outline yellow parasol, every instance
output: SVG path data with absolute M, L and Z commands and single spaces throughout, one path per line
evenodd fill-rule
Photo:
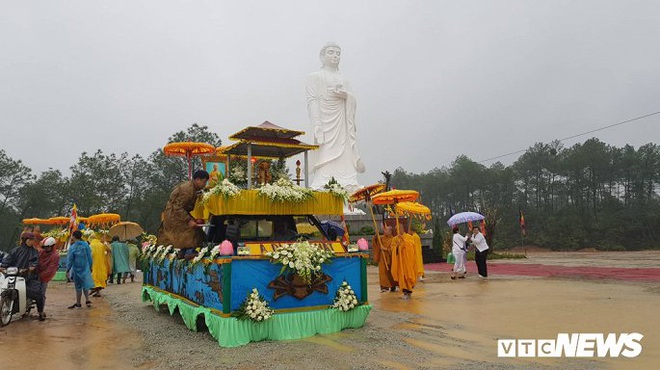
M 373 196 L 381 192 L 385 189 L 386 185 L 384 184 L 378 183 L 376 184 L 370 185 L 362 188 L 358 190 L 349 196 L 349 202 L 353 203 L 359 201 L 364 200 L 368 202 Z
M 422 219 L 431 220 L 432 216 L 431 215 L 431 210 L 426 206 L 420 203 L 416 202 L 411 202 L 407 201 L 405 202 L 401 202 L 396 204 L 395 209 L 396 207 L 397 214 L 406 214 L 418 217 Z
M 58 225 L 64 225 L 70 223 L 71 219 L 72 218 L 68 217 L 61 216 L 59 217 L 53 217 L 48 219 L 49 223 L 49 224 Z
M 381 205 L 392 204 L 396 204 L 400 202 L 411 202 L 417 200 L 419 196 L 419 192 L 412 190 L 399 190 L 397 189 L 377 194 L 372 197 L 373 204 Z
M 166 145 L 163 149 L 165 155 L 172 156 L 181 156 L 186 157 L 188 164 L 189 179 L 192 179 L 192 172 L 191 157 L 198 155 L 204 155 L 211 154 L 215 153 L 216 149 L 214 146 L 206 143 L 196 142 L 174 142 Z
M 28 225 L 41 225 L 48 224 L 51 222 L 47 219 L 33 218 L 29 218 L 27 219 L 23 219 L 22 222 L 23 224 Z
M 87 220 L 90 226 L 103 226 L 107 228 L 108 225 L 114 224 L 120 221 L 120 215 L 112 213 L 102 213 L 90 216 L 89 216 Z

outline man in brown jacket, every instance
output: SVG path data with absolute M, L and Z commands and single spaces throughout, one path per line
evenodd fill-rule
M 181 249 L 180 257 L 193 253 L 194 249 L 201 246 L 205 239 L 205 234 L 190 213 L 194 209 L 197 198 L 201 195 L 201 191 L 205 188 L 206 184 L 209 179 L 209 173 L 203 170 L 199 170 L 195 172 L 191 181 L 187 181 L 175 187 L 171 194 L 163 214 L 163 218 L 158 231 L 158 239 L 157 244 L 166 246 L 171 245 L 175 248 Z

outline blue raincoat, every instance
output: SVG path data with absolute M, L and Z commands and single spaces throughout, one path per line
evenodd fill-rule
M 72 276 L 76 290 L 86 290 L 94 288 L 94 283 L 91 276 L 91 270 L 92 260 L 91 249 L 88 243 L 83 241 L 77 241 L 68 248 L 67 265 L 67 271 L 72 270 Z

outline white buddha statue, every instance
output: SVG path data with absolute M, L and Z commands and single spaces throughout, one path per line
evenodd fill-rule
M 320 57 L 322 64 L 321 70 L 310 74 L 307 81 L 307 104 L 315 143 L 321 147 L 314 153 L 316 159 L 312 164 L 313 179 L 311 183 L 311 188 L 320 189 L 333 177 L 350 192 L 354 191 L 361 187 L 357 179 L 357 174 L 365 172 L 365 167 L 362 161 L 357 147 L 355 118 L 356 108 L 356 102 L 349 83 L 339 72 L 338 67 L 341 55 L 341 50 L 339 46 L 329 42 L 320 50 Z

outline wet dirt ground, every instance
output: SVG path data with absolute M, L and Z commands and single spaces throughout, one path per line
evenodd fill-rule
M 52 283 L 49 288 L 47 306 L 48 319 L 43 323 L 31 318 L 16 319 L 8 326 L 0 329 L 0 369 L 52 368 L 57 369 L 119 369 L 136 368 L 179 369 L 183 368 L 222 369 L 384 369 L 510 369 L 654 369 L 660 361 L 660 320 L 656 317 L 660 303 L 660 289 L 657 280 L 626 278 L 627 274 L 615 273 L 610 277 L 571 273 L 563 276 L 555 271 L 552 275 L 532 276 L 512 272 L 517 265 L 522 271 L 568 267 L 586 271 L 590 268 L 645 269 L 647 276 L 660 276 L 660 252 L 627 252 L 623 253 L 532 253 L 526 260 L 501 260 L 489 262 L 489 279 L 477 278 L 473 262 L 468 264 L 469 274 L 466 280 L 450 280 L 445 266 L 429 267 L 425 281 L 418 284 L 410 301 L 401 300 L 398 293 L 380 293 L 377 284 L 377 269 L 369 267 L 369 296 L 373 309 L 364 327 L 295 341 L 259 342 L 236 348 L 220 348 L 208 332 L 190 332 L 179 317 L 156 311 L 151 305 L 140 301 L 140 284 L 110 285 L 102 298 L 92 298 L 93 307 L 70 310 L 65 307 L 75 302 L 73 288 L 65 283 Z M 644 335 L 642 352 L 637 358 L 497 358 L 497 339 L 552 339 L 562 332 L 619 333 L 638 332 Z

